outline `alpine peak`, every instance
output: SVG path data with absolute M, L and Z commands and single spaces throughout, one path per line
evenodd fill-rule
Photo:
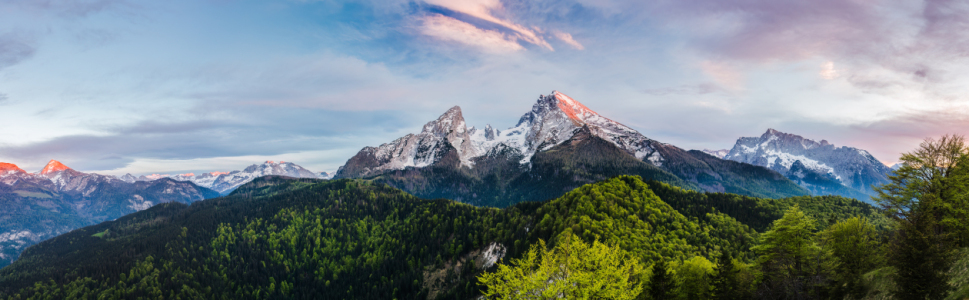
M 6 163 L 0 162 L 0 176 L 5 175 L 9 173 L 26 173 L 24 170 L 20 169 L 17 165 L 9 163 Z
M 47 175 L 49 174 L 71 169 L 60 162 L 55 160 L 50 160 L 48 164 L 44 167 L 40 173 L 42 175 Z
M 557 107 L 571 119 L 580 122 L 591 116 L 598 115 L 598 114 L 574 99 L 560 92 L 553 90 L 551 97 L 554 97 Z

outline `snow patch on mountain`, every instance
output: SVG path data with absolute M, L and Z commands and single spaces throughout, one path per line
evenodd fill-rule
M 394 141 L 375 147 L 366 147 L 347 163 L 354 170 L 348 171 L 343 166 L 337 172 L 337 177 L 365 177 L 389 170 L 399 170 L 411 167 L 426 167 L 439 161 L 451 149 L 456 151 L 463 167 L 473 168 L 475 159 L 499 149 L 511 149 L 521 155 L 520 164 L 527 165 L 536 152 L 547 150 L 569 139 L 584 126 L 588 126 L 593 134 L 610 142 L 638 158 L 659 166 L 665 159 L 652 146 L 655 141 L 651 140 L 629 127 L 604 117 L 563 93 L 554 91 L 549 95 L 541 95 L 530 111 L 524 114 L 516 125 L 505 130 L 497 130 L 488 125 L 483 129 L 467 128 L 459 107 L 453 107 L 437 119 L 426 124 L 419 134 L 409 134 Z
M 234 190 L 240 186 L 251 181 L 256 178 L 264 176 L 274 175 L 298 178 L 322 178 L 319 174 L 308 170 L 291 162 L 277 161 L 266 161 L 265 163 L 259 164 L 253 164 L 241 171 L 223 172 L 212 172 L 197 174 L 192 173 L 169 175 L 171 174 L 161 174 L 143 175 L 136 180 L 147 181 L 157 180 L 163 178 L 170 178 L 177 181 L 188 181 L 200 186 L 214 190 L 222 194 L 226 194 Z
M 144 210 L 149 208 L 154 204 L 150 201 L 146 201 L 142 196 L 138 195 L 133 195 L 132 198 L 129 198 L 128 201 L 130 204 L 128 207 L 134 210 L 139 211 Z
M 730 151 L 729 149 L 723 149 L 717 150 L 703 149 L 702 152 L 706 153 L 715 157 L 723 159 Z
M 799 161 L 805 169 L 836 180 L 845 186 L 865 193 L 870 195 L 874 193 L 871 186 L 885 183 L 890 169 L 875 158 L 866 150 L 845 146 L 836 147 L 825 140 L 819 142 L 796 135 L 785 133 L 773 129 L 769 129 L 759 137 L 743 137 L 737 140 L 736 144 L 724 158 L 730 160 L 766 167 L 782 174 L 788 174 L 794 163 Z

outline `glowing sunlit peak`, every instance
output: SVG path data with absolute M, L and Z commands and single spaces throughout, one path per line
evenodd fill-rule
M 193 177 L 196 175 L 193 173 L 184 173 L 186 174 L 181 174 L 181 176 L 186 177 Z
M 557 91 L 553 91 L 552 94 L 556 99 L 558 108 L 566 114 L 571 119 L 580 121 L 587 117 L 593 116 L 598 114 L 585 106 L 581 103 L 562 93 Z
M 266 161 L 267 164 L 274 164 L 275 162 L 271 160 Z
M 45 175 L 62 171 L 71 169 L 60 162 L 55 160 L 51 160 L 42 170 L 40 174 Z
M 18 171 L 26 173 L 26 172 L 21 169 L 17 166 L 13 164 L 0 162 L 0 174 L 6 173 L 12 171 Z
M 229 172 L 224 172 L 214 171 L 216 172 L 211 172 L 208 174 L 215 176 L 223 175 L 231 173 Z

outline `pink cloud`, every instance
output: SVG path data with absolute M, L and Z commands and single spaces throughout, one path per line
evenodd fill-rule
M 555 37 L 569 45 L 578 50 L 583 50 L 585 49 L 583 45 L 574 39 L 573 38 L 571 34 L 563 32 L 557 31 L 555 31 L 554 34 Z
M 517 43 L 515 37 L 510 37 L 498 31 L 480 29 L 468 23 L 449 17 L 438 14 L 434 14 L 421 17 L 420 32 L 426 35 L 443 40 L 461 43 L 479 48 L 492 53 L 504 53 L 513 52 L 525 49 L 521 45 Z
M 534 30 L 530 29 L 525 26 L 495 16 L 495 12 L 504 12 L 504 7 L 499 0 L 425 0 L 426 3 L 439 6 L 474 17 L 478 19 L 499 25 L 508 29 L 514 33 L 515 38 L 544 48 L 553 51 L 555 50 L 544 38 L 540 36 L 541 29 Z M 473 27 L 473 25 L 465 23 L 466 24 Z
M 728 63 L 720 61 L 704 61 L 700 63 L 700 69 L 707 75 L 720 85 L 732 90 L 742 90 L 744 87 L 744 76 Z

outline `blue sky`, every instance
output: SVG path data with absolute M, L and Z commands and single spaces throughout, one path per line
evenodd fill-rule
M 428 1 L 123 1 L 0 0 L 0 159 L 34 172 L 53 158 L 79 170 L 111 174 L 174 173 L 235 170 L 263 160 L 293 161 L 315 171 L 333 171 L 362 147 L 383 143 L 412 132 L 456 104 L 460 106 L 469 125 L 510 128 L 540 95 L 559 90 L 612 119 L 635 128 L 648 137 L 689 149 L 730 149 L 739 136 L 758 136 L 769 128 L 869 150 L 884 163 L 892 164 L 901 152 L 912 150 L 923 138 L 948 133 L 969 134 L 969 19 L 969 4 L 963 1 L 801 0 L 569 1 L 432 0 Z

